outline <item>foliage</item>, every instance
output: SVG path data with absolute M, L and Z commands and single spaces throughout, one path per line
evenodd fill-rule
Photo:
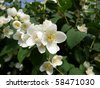
M 55 3 L 55 0 L 44 0 L 44 2 L 39 2 L 35 0 L 35 2 L 29 3 L 25 3 L 25 7 L 22 7 L 20 2 L 17 0 L 6 0 L 2 3 L 0 3 L 0 33 L 0 74 L 25 74 L 40 75 L 44 75 L 48 74 L 47 70 L 48 71 L 50 72 L 52 68 L 50 67 L 53 67 L 53 72 L 52 74 L 56 75 L 60 74 L 67 75 L 76 75 L 95 74 L 100 74 L 100 14 L 100 1 L 98 0 L 57 0 Z M 17 28 L 16 30 L 16 25 L 14 25 L 14 21 L 18 21 L 20 22 L 18 25 L 26 23 L 27 24 L 34 24 L 34 28 L 38 30 L 42 29 L 46 29 L 49 30 L 49 24 L 53 26 L 50 26 L 51 31 L 54 27 L 54 32 L 52 31 L 49 37 L 52 38 L 45 45 L 41 38 L 41 45 L 45 51 L 40 51 L 40 46 L 36 40 L 35 42 L 35 46 L 34 44 L 30 45 L 28 39 L 30 35 L 33 38 L 35 36 L 35 32 L 33 35 L 31 33 L 34 31 L 27 31 L 29 32 L 29 36 L 28 37 L 25 35 L 26 33 L 25 29 L 24 32 L 19 32 Z M 6 19 L 8 19 L 9 12 L 7 12 L 9 8 L 13 8 L 14 7 L 18 12 L 20 8 L 24 11 L 21 14 L 27 15 L 26 20 L 27 18 L 30 22 L 31 23 L 27 23 L 27 21 L 24 20 L 26 19 L 21 19 L 18 15 L 12 16 L 11 16 L 10 21 L 5 22 Z M 53 50 L 47 49 L 49 44 L 53 37 L 55 38 L 56 37 L 51 34 L 57 35 L 58 31 L 62 33 L 62 35 L 58 37 L 58 39 L 62 38 L 64 40 L 59 40 L 60 44 L 52 45 L 56 47 L 57 50 L 51 51 Z M 47 64 L 43 62 L 49 62 L 51 63 L 45 66 L 49 66 L 48 70 L 46 67 L 44 71 L 41 71 L 40 66 Z M 54 64 L 53 61 L 55 56 L 57 56 L 58 62 L 63 64 L 57 64 L 54 68 Z M 91 69 L 91 73 L 87 72 L 90 67 L 94 67 Z M 89 66 L 87 67 L 85 62 L 89 62 Z M 44 35 L 49 32 L 43 31 L 43 35 Z M 16 38 L 15 38 L 18 32 L 20 36 Z M 57 27 L 57 31 L 55 31 L 55 26 Z M 24 45 L 24 43 L 26 44 L 26 41 L 29 45 Z M 21 36 L 22 40 L 18 40 Z M 2 18 L 3 15 L 6 18 Z M 8 32 L 7 30 L 7 26 L 9 30 Z M 30 26 L 29 27 L 26 29 L 30 29 Z M 10 15 L 14 14 L 16 14 L 12 12 L 12 14 Z M 56 38 L 54 42 L 57 41 Z M 59 51 L 57 48 L 58 47 L 59 47 Z M 43 28 L 41 26 L 42 24 Z

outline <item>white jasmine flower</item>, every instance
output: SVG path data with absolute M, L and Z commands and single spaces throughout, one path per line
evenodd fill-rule
M 28 44 L 27 46 L 26 42 L 29 36 L 28 35 L 24 33 L 19 30 L 17 30 L 17 32 L 13 35 L 13 39 L 18 40 L 18 44 L 24 48 L 24 47 L 28 47 Z
M 9 26 L 5 28 L 4 27 L 3 32 L 5 37 L 10 38 L 13 33 L 13 29 L 12 31 Z
M 4 5 L 0 4 L 0 8 L 1 10 L 5 10 L 6 8 Z
M 87 28 L 85 24 L 84 24 L 80 26 L 77 26 L 77 28 L 80 32 L 84 32 L 87 33 Z
M 56 68 L 56 66 L 58 66 L 62 65 L 63 61 L 62 63 L 62 59 L 63 57 L 59 55 L 55 55 L 52 59 L 52 62 L 51 62 L 54 68 Z
M 44 31 L 44 36 L 42 37 L 44 37 L 42 42 L 45 46 L 46 45 L 47 48 L 50 53 L 53 54 L 58 53 L 56 52 L 60 50 L 58 45 L 57 44 L 57 43 L 61 43 L 65 41 L 67 37 L 63 32 L 59 31 L 57 31 L 57 27 L 55 23 L 54 25 L 51 21 L 47 20 L 45 20 L 43 23 L 43 29 L 45 32 Z
M 26 30 L 30 27 L 31 23 L 32 22 L 26 21 L 23 23 L 22 23 L 21 27 L 21 31 L 26 32 L 28 31 Z
M 55 55 L 51 60 L 51 62 L 49 61 L 44 62 L 40 67 L 40 70 L 41 72 L 46 71 L 47 74 L 49 75 L 53 74 L 53 68 L 57 68 L 55 67 L 62 65 L 63 61 L 62 63 L 62 59 L 63 57 L 59 55 Z
M 20 20 L 23 22 L 28 21 L 30 21 L 30 16 L 26 14 L 21 14 L 20 16 Z
M 43 36 L 43 32 L 39 30 L 41 30 L 41 25 L 35 25 L 33 24 L 28 28 L 27 33 L 30 37 L 28 39 L 26 43 L 30 46 L 30 47 L 35 45 L 36 44 L 38 46 L 41 46 L 42 43 L 41 42 L 43 37 L 41 36 Z M 38 47 L 38 48 L 39 48 L 40 47 Z
M 91 66 L 86 70 L 86 74 L 89 75 L 95 75 L 95 73 L 93 71 L 93 67 Z
M 40 67 L 40 70 L 41 72 L 46 71 L 47 74 L 49 75 L 53 74 L 53 67 L 49 61 L 44 62 Z
M 17 15 L 17 11 L 15 7 L 11 7 L 13 8 L 8 8 L 7 10 L 7 14 L 10 16 L 16 16 Z
M 89 68 L 90 67 L 90 63 L 86 61 L 83 63 L 83 64 L 85 68 Z
M 3 16 L 1 16 L 0 19 L 0 27 L 2 27 L 5 23 L 6 25 L 9 21 L 9 19 L 8 19 Z
M 13 27 L 16 29 L 21 29 L 22 23 L 19 21 L 14 21 L 13 23 Z
M 23 9 L 19 9 L 17 13 L 18 18 L 19 17 L 23 14 L 24 14 Z

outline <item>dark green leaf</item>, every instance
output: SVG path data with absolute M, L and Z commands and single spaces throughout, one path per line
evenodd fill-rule
M 68 63 L 66 59 L 65 60 L 64 58 L 63 63 L 58 69 L 64 74 L 68 74 L 68 71 L 75 66 L 73 66 L 73 65 Z
M 25 48 L 20 48 L 17 56 L 18 58 L 18 60 L 21 64 L 22 62 L 25 58 L 26 57 L 28 56 L 30 50 Z
M 12 53 L 10 54 L 16 53 L 14 51 L 18 49 L 18 47 L 17 42 L 13 40 L 9 40 L 10 43 L 7 43 L 7 46 L 6 44 L 2 50 L 1 49 L 0 56 L 6 55 L 4 54 Z
M 71 28 L 71 26 L 67 24 L 64 24 L 61 30 L 61 31 L 66 32 Z
M 83 65 L 84 64 L 80 64 L 79 68 L 84 74 L 86 69 Z
M 72 48 L 74 47 L 81 42 L 86 36 L 88 34 L 84 33 L 81 33 L 83 32 L 76 31 L 73 29 L 72 29 L 68 31 L 67 35 L 68 39 L 67 37 L 67 42 L 71 49 Z
M 100 52 L 100 43 L 95 43 L 93 47 L 93 50 Z
M 61 17 L 57 14 L 55 14 L 52 19 L 49 19 L 54 23 L 56 23 Z
M 82 50 L 80 49 L 76 49 L 74 55 L 75 53 L 75 58 L 78 63 L 83 63 L 85 60 L 84 54 Z
M 64 12 L 70 8 L 71 8 L 72 4 L 72 0 L 58 0 L 60 5 L 59 7 L 63 12 L 64 10 Z
M 35 47 L 32 51 L 31 55 L 31 59 L 33 66 L 40 65 L 47 59 L 46 56 L 45 52 L 44 54 L 39 53 L 38 49 L 36 48 Z
M 82 71 L 78 68 L 72 68 L 69 73 L 69 75 L 83 75 Z

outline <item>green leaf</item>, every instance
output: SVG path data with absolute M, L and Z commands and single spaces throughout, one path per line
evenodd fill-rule
M 77 48 L 77 50 L 76 48 L 74 55 L 75 53 L 75 58 L 78 63 L 83 63 L 85 60 L 84 54 L 82 50 Z
M 100 26 L 99 22 L 89 22 L 91 23 L 87 23 L 88 31 L 88 33 L 92 34 L 98 37 L 100 34 L 100 29 L 99 31 L 100 27 Z
M 84 74 L 86 69 L 83 65 L 84 64 L 80 64 L 79 68 Z
M 18 60 L 21 64 L 22 62 L 25 58 L 26 57 L 28 56 L 30 50 L 25 48 L 20 48 L 17 56 L 18 58 Z
M 93 47 L 93 50 L 100 52 L 100 43 L 95 43 Z
M 50 19 L 53 23 L 57 23 L 57 22 L 61 17 L 57 14 L 55 14 L 52 19 Z
M 67 36 L 67 42 L 70 48 L 72 48 L 76 46 L 78 44 L 85 38 L 87 34 L 82 32 L 76 31 L 73 29 L 72 29 L 68 31 Z
M 5 45 L 4 48 L 1 50 L 1 52 L 0 52 L 0 56 L 6 55 L 5 54 L 9 54 L 9 53 L 13 54 L 13 53 L 15 53 L 15 50 L 17 50 L 18 48 L 17 42 L 13 40 L 10 40 L 10 39 L 8 40 L 9 42 L 6 41 L 8 43 Z M 9 42 L 11 42 L 9 43 Z
M 72 68 L 69 73 L 69 75 L 83 75 L 82 71 L 78 68 Z
M 57 68 L 64 74 L 68 74 L 68 71 L 75 66 L 73 65 L 69 63 L 68 63 L 66 59 L 65 60 L 64 58 L 63 63 L 60 67 Z
M 42 54 L 39 52 L 37 48 L 34 48 L 31 53 L 31 57 L 30 55 L 32 63 L 34 66 L 39 65 L 41 65 L 47 58 L 46 53 Z
M 65 12 L 67 9 L 71 8 L 72 4 L 72 0 L 58 0 L 60 5 L 59 6 L 60 9 Z
M 100 10 L 100 1 L 97 5 L 97 9 Z
M 41 66 L 38 65 L 34 67 L 32 71 L 32 75 L 36 75 L 40 72 L 39 67 Z
M 71 26 L 67 24 L 64 24 L 61 30 L 61 31 L 66 32 L 71 28 Z

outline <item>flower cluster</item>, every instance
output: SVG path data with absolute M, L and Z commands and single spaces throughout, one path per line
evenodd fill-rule
M 31 23 L 30 20 L 30 16 L 24 13 L 22 9 L 21 8 L 18 12 L 13 6 L 13 8 L 9 8 L 8 7 L 7 12 L 9 19 L 9 21 L 5 18 L 4 17 L 0 17 L 1 21 L 0 19 L 1 22 L 0 23 L 1 27 L 2 25 L 9 22 L 10 21 L 12 22 L 12 27 L 15 29 L 13 30 L 12 31 L 8 25 L 7 27 L 3 29 L 4 36 L 8 37 L 9 39 L 13 34 L 13 39 L 18 40 L 18 44 L 22 47 L 25 48 L 23 47 L 28 47 L 30 48 L 34 46 L 35 45 L 36 45 L 40 53 L 44 53 L 46 51 L 46 47 L 48 51 L 52 54 L 58 53 L 56 52 L 60 50 L 60 49 L 58 45 L 57 44 L 57 43 L 61 43 L 65 41 L 67 37 L 63 32 L 59 31 L 57 31 L 57 27 L 56 24 L 52 23 L 51 21 L 47 20 L 46 20 L 42 23 L 44 24 L 34 25 L 34 23 Z
M 63 57 L 59 55 L 55 55 L 51 60 L 52 61 L 47 61 L 43 63 L 40 67 L 40 70 L 41 72 L 46 71 L 47 74 L 49 75 L 53 74 L 53 68 L 57 68 L 55 67 L 62 65 L 63 61 L 62 63 L 62 59 Z

